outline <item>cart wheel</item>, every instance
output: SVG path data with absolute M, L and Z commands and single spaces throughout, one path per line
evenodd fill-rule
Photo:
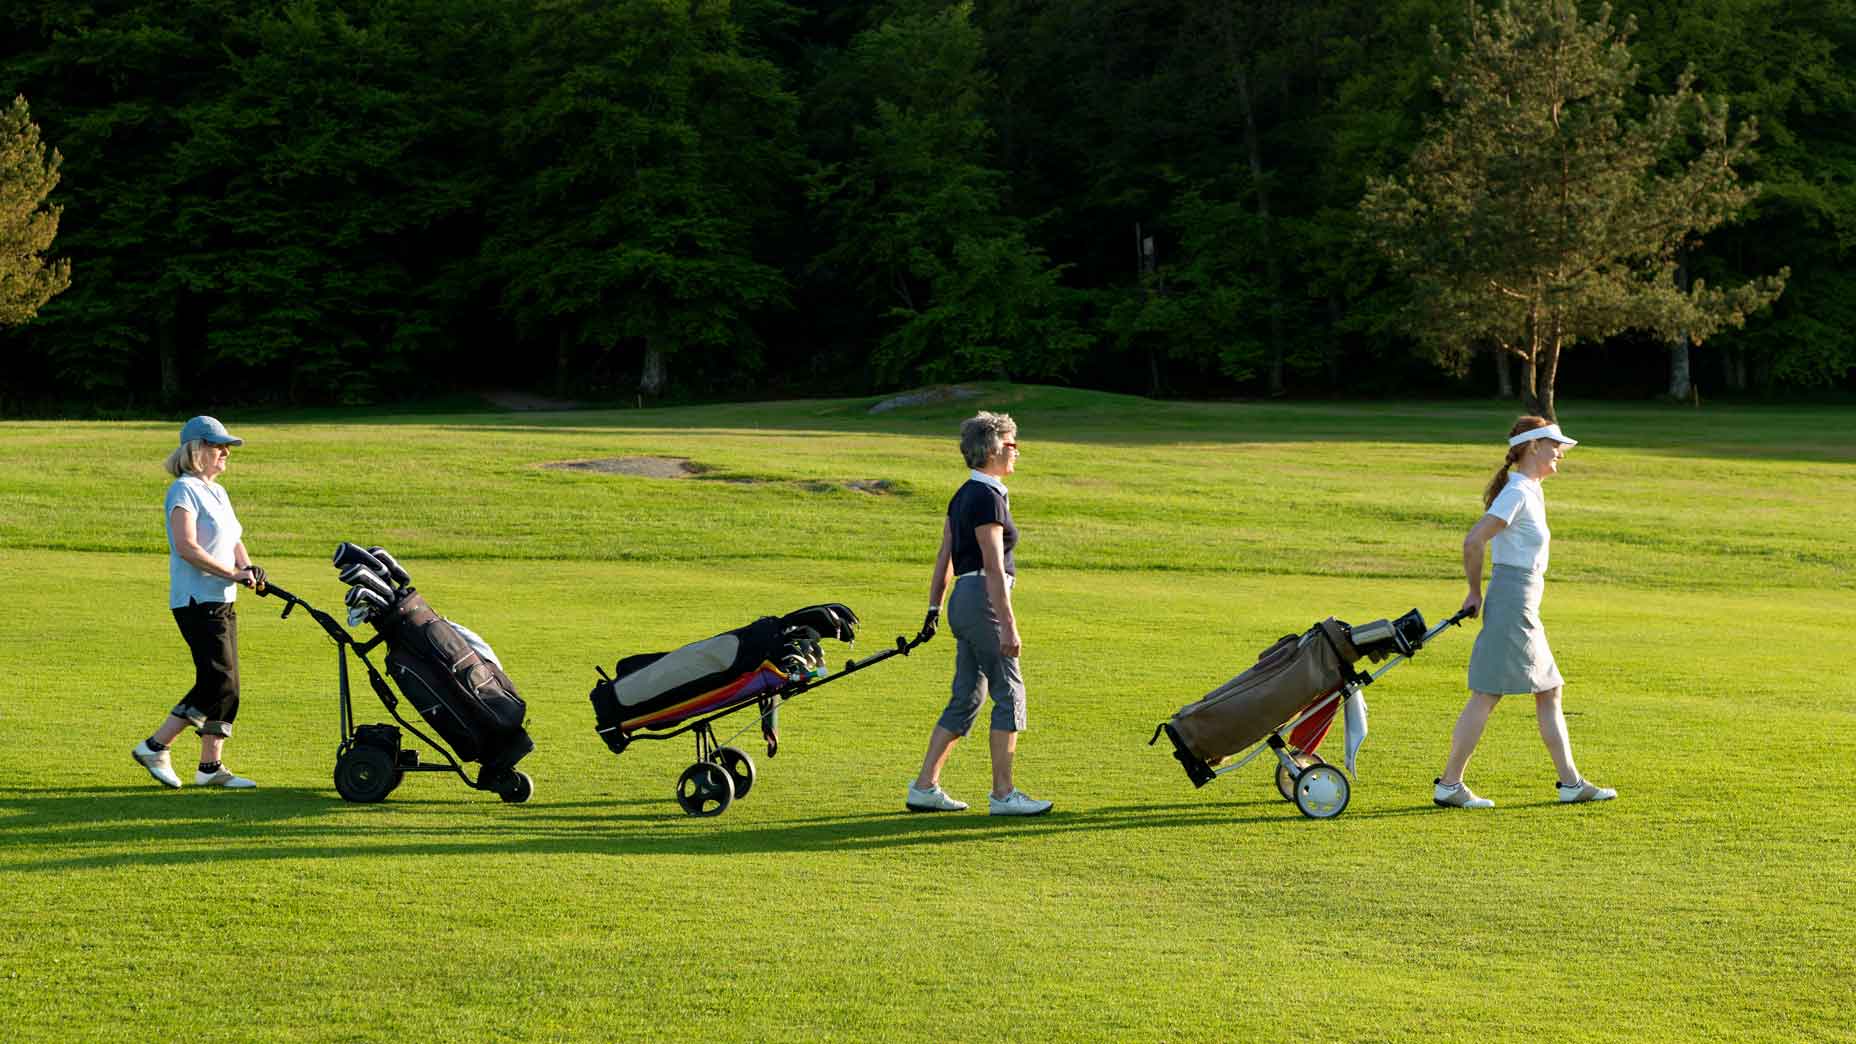
M 679 779 L 676 791 L 677 802 L 688 815 L 704 817 L 716 816 L 725 811 L 734 798 L 733 781 L 728 771 L 716 763 L 704 761 L 693 764 L 683 772 Z
M 1284 801 L 1294 801 L 1295 777 L 1291 776 L 1286 766 L 1278 760 L 1276 776 L 1276 786 Z M 1300 769 L 1304 770 L 1314 765 L 1326 764 L 1318 754 L 1292 749 L 1288 752 Z
M 374 803 L 384 800 L 398 783 L 401 775 L 396 768 L 391 754 L 378 748 L 357 745 L 338 755 L 334 771 L 334 784 L 340 796 L 347 801 L 357 803 Z
M 1323 819 L 1337 817 L 1346 807 L 1350 797 L 1350 786 L 1345 775 L 1338 769 L 1326 764 L 1318 764 L 1305 769 L 1296 781 L 1294 801 L 1299 811 L 1308 818 Z
M 733 794 L 736 799 L 744 798 L 749 792 L 757 778 L 755 765 L 746 753 L 736 748 L 725 746 L 716 750 L 711 756 L 712 760 L 723 767 L 731 778 Z
M 517 771 L 512 774 L 499 791 L 500 798 L 506 803 L 526 803 L 533 794 L 533 786 L 532 779 L 523 772 Z

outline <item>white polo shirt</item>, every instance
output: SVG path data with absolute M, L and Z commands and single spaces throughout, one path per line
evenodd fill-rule
M 231 603 L 235 601 L 237 585 L 231 581 L 205 572 L 183 559 L 174 548 L 172 513 L 178 507 L 194 515 L 196 539 L 209 558 L 229 569 L 235 565 L 234 549 L 242 538 L 242 527 L 233 510 L 225 489 L 217 483 L 189 474 L 172 481 L 163 507 L 170 548 L 170 608 L 185 607 L 190 601 Z
M 1547 522 L 1543 494 L 1539 482 L 1517 471 L 1510 474 L 1507 485 L 1488 507 L 1487 513 L 1504 521 L 1507 526 L 1495 535 L 1490 542 L 1493 564 L 1520 567 L 1536 573 L 1544 573 L 1548 566 L 1551 534 Z

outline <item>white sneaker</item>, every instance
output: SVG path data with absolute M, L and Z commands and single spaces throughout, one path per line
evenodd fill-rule
M 913 812 L 954 812 L 966 810 L 969 806 L 965 802 L 952 798 L 939 785 L 923 790 L 910 783 L 906 800 L 906 808 Z
M 1616 789 L 1601 787 L 1582 779 L 1572 785 L 1556 784 L 1558 799 L 1561 803 L 1577 803 L 1593 801 L 1604 801 L 1614 799 L 1617 795 Z
M 1475 795 L 1463 782 L 1450 786 L 1442 785 L 1440 778 L 1434 784 L 1433 799 L 1435 805 L 1446 807 L 1456 807 L 1474 809 L 1492 808 L 1495 804 L 1492 800 Z
M 238 776 L 223 767 L 212 774 L 196 770 L 195 786 L 215 786 L 230 789 L 243 789 L 254 788 L 258 785 L 253 780 Z
M 1029 816 L 1041 815 L 1049 811 L 1054 805 L 1051 801 L 1034 799 L 1021 791 L 1015 789 L 1003 798 L 990 796 L 990 815 Z
M 146 769 L 155 780 L 171 788 L 180 788 L 183 783 L 172 769 L 170 751 L 164 750 L 157 752 L 150 749 L 145 739 L 132 749 L 132 756 L 136 762 Z

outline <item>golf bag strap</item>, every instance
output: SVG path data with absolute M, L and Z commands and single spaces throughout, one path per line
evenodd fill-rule
M 378 697 L 389 711 L 393 711 L 400 699 L 372 663 L 363 658 L 362 662 L 366 665 L 370 684 Z
M 761 729 L 767 748 L 768 757 L 772 758 L 777 754 L 778 744 L 777 720 L 778 712 L 778 700 L 773 694 L 760 696 Z

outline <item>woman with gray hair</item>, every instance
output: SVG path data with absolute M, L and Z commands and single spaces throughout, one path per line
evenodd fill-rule
M 236 616 L 233 606 L 237 584 L 262 591 L 266 581 L 265 571 L 251 562 L 242 539 L 242 527 L 218 478 L 227 468 L 231 447 L 244 444 L 212 416 L 196 416 L 181 429 L 179 446 L 164 463 L 172 478 L 164 503 L 169 545 L 170 608 L 196 667 L 194 685 L 170 711 L 160 728 L 132 749 L 132 757 L 157 781 L 173 789 L 183 785 L 171 765 L 169 745 L 191 724 L 201 737 L 201 755 L 194 785 L 244 789 L 257 784 L 226 769 L 221 758 L 223 745 L 230 736 L 239 705 L 239 685 Z
M 913 812 L 959 812 L 969 806 L 947 794 L 940 786 L 940 773 L 954 745 L 970 731 L 988 694 L 993 699 L 990 736 L 992 784 L 989 808 L 992 815 L 1037 815 L 1049 811 L 1053 802 L 1034 799 L 1015 788 L 1012 769 L 1018 735 L 1026 726 L 1025 691 L 1018 660 L 1022 645 L 1011 600 L 1016 575 L 1014 553 L 1019 534 L 1011 517 L 1004 477 L 1013 473 L 1018 456 L 1017 429 L 1010 416 L 982 411 L 962 424 L 960 445 L 971 474 L 949 503 L 930 585 L 929 605 L 922 632 L 924 640 L 935 632 L 950 580 L 954 588 L 947 607 L 949 625 L 956 639 L 956 663 L 951 698 L 932 731 L 921 771 L 908 788 L 905 806 Z

